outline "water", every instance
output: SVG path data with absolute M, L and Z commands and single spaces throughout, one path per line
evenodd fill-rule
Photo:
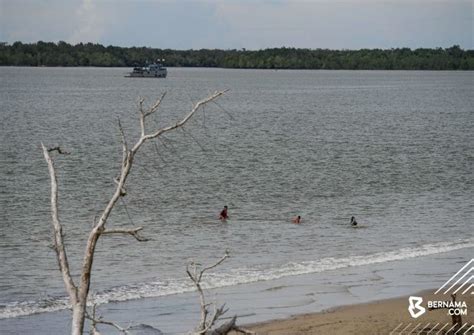
M 213 262 L 229 248 L 232 257 L 217 269 L 206 285 L 219 287 L 371 264 L 379 264 L 474 247 L 472 223 L 474 190 L 473 171 L 474 154 L 473 73 L 467 72 L 305 71 L 276 71 L 205 69 L 171 69 L 165 80 L 123 78 L 125 69 L 0 68 L 1 172 L 0 187 L 0 319 L 66 309 L 67 302 L 51 243 L 48 172 L 40 148 L 41 141 L 50 146 L 60 145 L 72 154 L 56 158 L 60 190 L 61 219 L 65 227 L 68 256 L 77 275 L 88 229 L 112 194 L 121 154 L 116 118 L 120 118 L 130 143 L 137 139 L 139 128 L 137 113 L 138 96 L 146 97 L 148 105 L 164 91 L 168 92 L 160 111 L 149 121 L 148 130 L 174 122 L 190 110 L 191 104 L 217 90 L 231 89 L 225 96 L 199 113 L 186 127 L 143 149 L 138 156 L 127 188 L 126 207 L 120 202 L 110 219 L 109 227 L 143 226 L 150 241 L 142 244 L 129 237 L 104 237 L 100 241 L 94 266 L 92 286 L 96 302 L 121 301 L 188 292 L 192 287 L 184 272 L 187 261 Z M 223 205 L 229 205 L 230 220 L 225 225 L 216 219 Z M 347 225 L 354 214 L 362 227 L 354 229 Z M 300 227 L 289 223 L 295 214 L 303 217 Z

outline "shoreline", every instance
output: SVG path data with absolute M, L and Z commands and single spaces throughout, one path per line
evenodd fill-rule
M 285 277 L 278 279 L 212 289 L 206 291 L 207 298 L 218 305 L 224 303 L 229 307 L 229 311 L 222 320 L 237 314 L 237 324 L 255 331 L 259 334 L 387 334 L 403 321 L 412 321 L 408 313 L 408 296 L 416 292 L 425 295 L 435 291 L 429 288 L 439 287 L 472 258 L 472 247 L 418 258 L 345 268 L 317 273 Z M 100 315 L 121 325 L 146 323 L 160 330 L 167 335 L 185 334 L 196 326 L 199 320 L 199 304 L 196 292 L 104 304 L 100 306 Z M 0 319 L 0 328 L 5 335 L 28 334 L 43 335 L 68 333 L 70 326 L 70 312 L 65 310 L 54 312 L 4 319 Z M 101 334 L 114 334 L 114 330 L 106 327 L 100 327 Z M 374 321 L 377 326 L 376 331 L 372 331 Z M 472 309 L 474 301 L 467 306 Z M 436 311 L 428 313 L 435 316 Z M 474 320 L 465 319 L 473 324 Z M 356 333 L 351 329 L 359 329 Z
M 345 305 L 330 308 L 314 313 L 307 313 L 295 315 L 287 318 L 249 324 L 242 326 L 261 335 L 275 335 L 292 334 L 296 335 L 319 334 L 333 334 L 337 335 L 348 334 L 366 334 L 370 335 L 395 334 L 425 334 L 441 332 L 443 334 L 452 327 L 452 320 L 446 309 L 428 310 L 422 315 L 416 319 L 412 318 L 408 311 L 408 298 L 413 295 L 423 298 L 422 306 L 426 306 L 427 300 L 451 301 L 450 296 L 439 293 L 435 295 L 436 288 L 394 298 L 376 300 L 364 303 Z M 457 300 L 466 302 L 468 308 L 467 316 L 462 316 L 463 327 L 458 334 L 474 334 L 474 313 L 470 311 L 474 305 L 474 295 L 469 293 L 462 295 L 458 295 Z

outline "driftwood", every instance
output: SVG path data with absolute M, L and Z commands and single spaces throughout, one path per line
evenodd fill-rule
M 96 310 L 96 303 L 92 307 L 92 315 L 86 314 L 86 318 L 91 321 L 91 330 L 90 335 L 101 335 L 97 328 L 97 325 L 100 324 L 111 326 L 121 333 L 125 335 L 160 335 L 164 334 L 159 330 L 149 325 L 143 324 L 133 325 L 129 325 L 125 328 L 112 321 L 104 320 L 101 316 L 97 315 Z
M 102 324 L 114 327 L 115 328 L 120 332 L 124 334 L 129 334 L 128 331 L 128 327 L 126 328 L 121 327 L 121 326 L 114 322 L 105 320 L 100 316 L 97 316 L 96 311 L 96 305 L 95 303 L 92 307 L 92 313 L 91 317 L 86 311 L 86 318 L 90 320 L 91 322 L 91 335 L 101 335 L 97 329 L 97 324 Z
M 224 315 L 229 310 L 225 308 L 225 303 L 218 308 L 216 308 L 214 304 L 206 303 L 205 296 L 201 283 L 202 277 L 205 272 L 216 267 L 225 261 L 230 256 L 227 250 L 223 257 L 218 261 L 212 265 L 202 268 L 201 264 L 193 262 L 187 265 L 186 272 L 195 285 L 199 295 L 200 303 L 201 316 L 199 324 L 196 329 L 192 334 L 195 335 L 225 335 L 232 331 L 234 331 L 250 335 L 255 334 L 252 332 L 237 326 L 236 324 L 237 316 L 232 317 L 231 319 L 220 326 L 213 329 L 220 317 Z M 210 313 L 209 308 L 212 305 L 214 309 L 213 313 Z
M 75 283 L 70 272 L 69 262 L 67 256 L 62 225 L 59 218 L 57 174 L 51 154 L 55 152 L 59 154 L 70 154 L 58 147 L 48 148 L 42 143 L 43 154 L 48 166 L 51 186 L 51 210 L 54 239 L 54 248 L 56 252 L 59 267 L 72 308 L 72 327 L 71 334 L 76 335 L 82 335 L 84 328 L 84 323 L 86 316 L 86 308 L 90 287 L 92 268 L 96 246 L 99 239 L 102 235 L 120 234 L 129 235 L 140 241 L 147 240 L 138 234 L 143 227 L 131 227 L 127 229 L 107 229 L 106 224 L 111 213 L 116 204 L 126 193 L 125 186 L 136 155 L 142 146 L 148 141 L 159 138 L 160 136 L 183 126 L 191 119 L 200 108 L 222 96 L 227 91 L 219 91 L 196 103 L 188 114 L 180 121 L 172 125 L 158 129 L 152 132 L 148 133 L 146 129 L 146 118 L 157 111 L 165 95 L 164 93 L 148 110 L 144 110 L 144 98 L 139 101 L 140 137 L 133 147 L 129 147 L 125 134 L 119 120 L 118 124 L 122 143 L 122 158 L 119 176 L 115 180 L 116 188 L 106 206 L 97 220 L 94 220 L 93 227 L 89 234 L 83 258 L 79 282 Z

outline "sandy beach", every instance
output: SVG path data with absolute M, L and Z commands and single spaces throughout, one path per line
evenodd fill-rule
M 408 296 L 378 301 L 369 303 L 353 305 L 329 309 L 319 313 L 299 315 L 288 319 L 278 320 L 246 326 L 260 335 L 270 334 L 274 335 L 293 334 L 371 334 L 375 335 L 388 334 L 434 334 L 438 333 L 443 334 L 452 327 L 451 318 L 448 314 L 447 309 L 427 310 L 423 315 L 416 319 L 412 318 L 408 312 Z M 469 307 L 474 305 L 474 297 L 471 293 L 458 296 L 458 301 L 465 301 L 468 308 L 467 314 L 462 320 L 465 325 L 457 334 L 474 334 L 474 327 L 467 331 L 474 323 L 474 316 Z M 449 297 L 441 294 L 433 295 L 434 289 L 414 294 L 423 298 L 423 307 L 428 300 L 450 301 Z

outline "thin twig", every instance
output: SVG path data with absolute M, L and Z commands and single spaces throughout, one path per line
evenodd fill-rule
M 128 146 L 125 134 L 119 118 L 117 118 L 119 130 L 121 136 L 122 148 L 122 165 L 124 165 L 127 157 L 128 151 Z
M 124 199 L 122 198 L 120 198 L 121 201 L 127 215 L 131 225 L 133 226 L 135 225 L 130 215 L 126 204 Z
M 55 146 L 57 147 L 49 148 L 46 150 L 49 152 L 56 151 L 60 154 L 68 155 L 71 153 L 63 150 L 62 150 L 60 146 Z
M 235 119 L 229 111 L 228 111 L 218 103 L 215 101 L 212 102 L 228 115 L 230 119 L 234 121 Z
M 203 152 L 206 152 L 206 150 L 202 144 L 201 146 L 201 144 L 196 138 L 186 131 L 184 127 L 181 127 L 181 131 L 182 130 L 184 134 L 188 135 L 194 142 L 196 142 Z
M 184 118 L 178 122 L 174 125 L 159 129 L 154 133 L 147 135 L 137 143 L 133 150 L 137 149 L 144 141 L 155 138 L 163 134 L 182 126 L 191 118 L 200 107 L 216 99 L 226 93 L 229 90 L 220 91 L 216 92 L 212 95 L 196 103 L 190 113 Z
M 227 249 L 225 252 L 225 255 L 216 263 L 203 269 L 200 271 L 200 275 L 198 279 L 200 281 L 204 272 L 205 272 L 216 267 L 222 263 L 228 258 L 230 257 L 229 252 Z
M 97 317 L 96 316 L 96 305 L 95 303 L 92 307 L 92 316 L 89 315 L 86 310 L 85 317 L 90 320 L 91 320 L 93 334 L 98 333 L 96 326 L 98 324 L 102 324 L 111 326 L 115 328 L 121 332 L 125 334 L 129 334 L 128 329 L 130 327 L 124 328 L 122 327 L 116 323 L 111 321 L 104 320 L 101 316 Z
M 166 92 L 164 92 L 161 96 L 149 110 L 145 113 L 145 117 L 150 115 L 154 113 L 159 107 L 162 101 L 166 95 Z
M 148 239 L 143 237 L 139 236 L 138 232 L 144 229 L 142 228 L 144 227 L 136 227 L 138 228 L 124 229 L 109 229 L 102 231 L 101 235 L 116 234 L 128 234 L 134 237 L 136 240 L 141 242 L 148 241 Z

